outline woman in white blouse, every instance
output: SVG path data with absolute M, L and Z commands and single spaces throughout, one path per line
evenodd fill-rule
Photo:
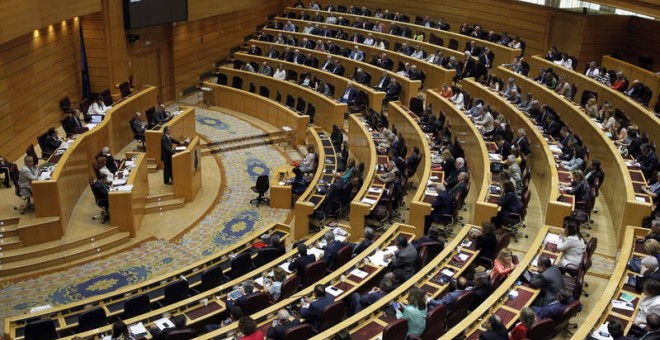
M 647 316 L 652 313 L 660 314 L 660 282 L 656 280 L 652 279 L 647 279 L 644 283 L 643 290 L 644 296 L 641 300 L 638 312 L 634 321 L 635 325 L 641 328 L 645 328 Z
M 273 75 L 274 78 L 280 80 L 286 80 L 286 69 L 285 71 L 282 64 L 279 64 L 277 69 L 276 70 Z
M 455 88 L 454 90 L 454 94 L 451 100 L 459 109 L 463 109 L 464 107 L 464 97 L 461 90 L 459 88 Z
M 305 157 L 303 161 L 299 166 L 300 170 L 304 173 L 312 172 L 314 170 L 315 156 L 315 149 L 313 145 L 309 143 L 306 147 L 307 151 L 307 155 Z
M 568 222 L 564 228 L 564 232 L 560 237 L 560 239 L 557 245 L 557 250 L 558 250 L 564 253 L 559 264 L 560 267 L 564 267 L 577 268 L 579 265 L 583 255 L 586 249 L 586 245 L 581 235 L 580 236 L 578 225 L 573 222 Z
M 281 296 L 281 289 L 283 282 L 287 278 L 286 273 L 281 267 L 276 267 L 273 272 L 273 280 L 272 282 L 264 280 L 265 286 L 268 292 L 271 296 L 273 301 L 278 301 Z

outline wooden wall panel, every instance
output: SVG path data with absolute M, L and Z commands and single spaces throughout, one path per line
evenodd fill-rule
M 107 89 L 110 81 L 109 74 L 109 70 L 106 40 L 106 28 L 103 13 L 99 12 L 93 14 L 87 15 L 82 18 L 82 26 L 85 43 L 90 80 L 92 92 L 99 93 Z
M 600 61 L 603 55 L 610 54 L 615 50 L 626 46 L 627 28 L 632 17 L 613 15 L 603 15 L 599 16 L 586 16 L 584 22 L 581 37 L 582 35 L 581 49 L 577 57 L 579 61 L 578 71 L 582 71 L 587 63 L 591 61 Z
M 28 144 L 36 144 L 36 136 L 44 132 L 49 126 L 59 126 L 60 115 L 59 100 L 68 95 L 72 101 L 77 101 L 80 97 L 79 30 L 77 21 L 69 20 L 20 37 L 4 44 L 0 45 L 0 142 L 0 154 L 13 160 L 22 156 Z
M 283 7 L 281 1 L 262 1 L 244 1 L 248 3 L 253 3 L 252 7 L 191 22 L 177 23 L 173 28 L 173 53 L 175 76 L 175 91 L 178 97 L 183 89 L 196 85 L 199 81 L 199 75 L 205 72 L 213 70 L 213 63 L 217 60 L 228 57 L 231 48 L 239 46 L 243 42 L 243 37 L 255 33 L 257 26 L 265 24 L 269 15 L 280 13 Z M 209 1 L 213 3 L 221 1 Z M 230 2 L 234 4 L 239 2 Z
M 51 24 L 58 24 L 62 21 L 71 19 L 71 18 L 97 12 L 101 10 L 101 0 L 4 0 L 0 2 L 0 45 L 38 29 L 45 27 Z
M 654 62 L 653 71 L 660 71 L 660 46 L 660 21 L 653 21 L 636 17 L 632 17 L 627 28 L 627 34 L 623 42 L 625 42 L 624 57 L 623 59 L 636 65 L 640 56 L 647 56 L 653 58 Z
M 215 0 L 188 0 L 188 20 L 189 22 L 211 17 L 230 13 L 243 10 L 253 10 L 265 6 L 269 6 L 276 2 L 282 8 L 282 0 L 245 0 L 237 1 Z

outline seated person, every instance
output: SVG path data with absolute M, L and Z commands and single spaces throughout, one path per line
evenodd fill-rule
M 656 259 L 660 264 L 660 242 L 654 239 L 648 239 L 643 242 L 644 253 L 656 258 Z M 641 273 L 641 262 L 643 258 L 637 257 L 632 257 L 628 264 L 628 268 L 633 271 L 637 273 Z M 648 268 L 648 264 L 646 267 Z
M 18 184 L 19 190 L 21 197 L 32 197 L 32 192 L 31 185 L 32 181 L 37 180 L 39 176 L 40 172 L 39 168 L 34 165 L 34 161 L 32 156 L 25 156 L 24 160 L 24 164 L 21 168 L 19 175 Z
M 474 280 L 472 283 L 472 285 L 467 287 L 467 290 L 474 292 L 474 298 L 470 308 L 470 310 L 474 310 L 479 307 L 479 305 L 489 297 L 490 293 L 490 286 L 489 275 L 485 272 L 477 272 L 474 276 Z
M 496 231 L 495 225 L 489 222 L 483 222 L 481 230 L 476 229 L 472 229 L 469 234 L 471 239 L 475 240 L 475 246 L 477 250 L 480 250 L 480 256 L 491 260 L 495 260 L 495 252 L 497 248 L 497 237 L 495 233 Z
M 557 322 L 563 311 L 566 306 L 571 302 L 572 298 L 571 292 L 566 289 L 562 289 L 557 295 L 555 300 L 547 305 L 542 307 L 534 306 L 532 308 L 536 314 L 538 319 L 542 319 L 549 318 Z
M 349 316 L 358 313 L 365 308 L 371 305 L 386 295 L 393 290 L 393 284 L 391 280 L 387 278 L 383 278 L 380 283 L 378 287 L 374 287 L 366 293 L 362 294 L 355 292 L 351 295 L 351 302 L 350 307 L 348 313 Z
M 117 171 L 121 162 L 117 161 L 111 153 L 109 147 L 105 146 L 100 153 L 96 155 L 97 160 L 99 159 L 98 158 L 102 156 L 106 158 L 106 163 L 105 165 L 112 174 L 115 174 Z
M 418 252 L 420 251 L 423 244 L 428 243 L 436 243 L 440 245 L 440 252 L 444 247 L 444 240 L 440 239 L 440 235 L 439 231 L 436 226 L 431 226 L 428 231 L 428 234 L 425 236 L 412 242 L 413 245 Z
M 576 270 L 579 266 L 586 248 L 586 244 L 579 231 L 579 225 L 575 222 L 572 221 L 565 224 L 564 230 L 557 244 L 557 250 L 563 252 L 563 256 L 559 264 L 560 267 L 568 267 Z
M 287 309 L 283 308 L 277 312 L 276 320 L 273 321 L 273 326 L 268 329 L 266 336 L 268 339 L 279 340 L 285 340 L 285 334 L 288 329 L 299 325 L 300 321 L 297 319 L 290 320 L 291 315 Z
M 487 330 L 480 334 L 479 340 L 500 339 L 507 339 L 508 335 L 506 326 L 504 325 L 500 316 L 496 314 L 492 314 L 488 319 L 487 324 Z
M 395 245 L 397 249 L 394 254 L 388 253 L 384 255 L 386 261 L 393 258 L 387 267 L 393 270 L 400 269 L 402 277 L 405 280 L 409 279 L 416 271 L 418 255 L 415 248 L 404 235 L 398 235 L 395 240 Z
M 410 288 L 408 299 L 409 304 L 406 304 L 399 302 L 399 308 L 396 308 L 396 315 L 397 319 L 406 319 L 408 326 L 408 335 L 421 336 L 426 327 L 427 307 L 425 299 L 425 292 L 417 287 Z
M 490 274 L 490 278 L 500 277 L 504 278 L 508 276 L 518 265 L 513 263 L 513 252 L 509 249 L 505 248 L 500 251 L 497 257 L 494 261 L 493 269 Z
M 280 299 L 281 293 L 281 288 L 283 283 L 287 277 L 286 272 L 280 267 L 276 267 L 273 271 L 273 275 L 272 282 L 268 277 L 264 282 L 264 287 L 267 292 L 271 295 L 272 300 L 276 302 Z
M 64 130 L 67 136 L 73 135 L 83 127 L 82 123 L 79 117 L 80 111 L 77 109 L 71 109 L 67 112 L 67 116 L 63 119 L 61 123 Z
M 307 255 L 307 246 L 303 243 L 299 243 L 296 247 L 298 253 L 298 257 L 294 259 L 294 260 L 290 262 L 288 267 L 289 271 L 295 271 L 300 278 L 304 278 L 305 274 L 305 268 L 308 264 L 316 261 L 315 256 L 311 254 Z
M 264 339 L 264 335 L 262 331 L 258 329 L 255 320 L 248 316 L 244 316 L 239 319 L 238 329 L 242 335 L 238 340 L 260 340 Z
M 466 290 L 468 282 L 465 277 L 460 277 L 456 280 L 451 280 L 450 289 L 451 291 L 443 296 L 442 298 L 437 300 L 431 299 L 428 301 L 429 311 L 441 304 L 447 307 L 447 309 L 450 313 L 456 301 Z
M 142 116 L 140 112 L 135 112 L 134 117 L 131 122 L 131 127 L 133 132 L 136 136 L 138 135 L 142 137 L 140 138 L 144 138 L 145 131 L 146 129 L 146 125 L 142 120 Z
M 0 174 L 4 174 L 4 176 L 3 185 L 8 188 L 11 187 L 10 180 L 10 176 L 9 171 L 14 164 L 8 161 L 2 156 L 0 156 Z
M 637 338 L 624 336 L 624 328 L 621 322 L 614 318 L 609 321 L 609 322 L 607 326 L 608 333 L 609 333 L 613 340 L 634 340 Z
M 438 194 L 434 199 L 432 203 L 432 211 L 430 215 L 426 217 L 425 222 L 426 226 L 425 229 L 428 229 L 432 223 L 438 223 L 443 225 L 447 225 L 451 222 L 451 218 L 448 216 L 452 214 L 454 207 L 454 203 L 453 196 L 448 193 L 444 185 L 440 183 L 434 185 L 436 193 Z
M 172 117 L 166 110 L 164 104 L 159 104 L 155 109 L 154 113 L 152 117 L 152 122 L 148 122 L 153 126 L 164 123 L 170 120 Z
M 92 184 L 92 188 L 96 196 L 98 196 L 98 205 L 107 209 L 109 206 L 109 202 L 108 197 L 110 189 L 109 183 L 112 183 L 108 179 L 106 174 L 102 173 L 99 178 L 95 180 Z
M 234 300 L 227 299 L 226 305 L 229 310 L 234 306 L 241 308 L 243 310 L 247 302 L 248 297 L 261 293 L 260 291 L 254 291 L 254 284 L 252 280 L 245 280 L 239 289 L 243 295 L 238 298 Z
M 172 320 L 174 324 L 174 327 L 170 327 L 166 328 L 161 331 L 158 327 L 154 327 L 150 329 L 152 335 L 155 340 L 161 340 L 166 339 L 171 332 L 181 330 L 193 330 L 185 327 L 187 322 L 185 315 L 181 314 L 175 316 L 174 316 Z
M 660 270 L 658 261 L 656 257 L 652 256 L 646 256 L 642 258 L 641 263 L 640 274 L 642 275 L 636 277 L 636 287 L 637 291 L 642 292 L 645 281 L 652 279 L 660 282 Z
M 103 103 L 103 99 L 100 95 L 95 98 L 95 99 L 93 103 L 89 106 L 87 115 L 92 116 L 105 116 L 106 113 L 111 109 L 112 109 L 112 106 L 106 106 L 104 102 Z
M 242 309 L 240 307 L 234 306 L 230 309 L 229 316 L 230 317 L 226 319 L 221 322 L 221 324 L 209 324 L 204 326 L 204 329 L 206 333 L 211 332 L 221 327 L 222 326 L 226 326 L 234 322 L 238 322 L 239 320 L 243 315 Z
M 307 153 L 303 161 L 299 166 L 300 170 L 304 173 L 308 173 L 313 172 L 315 171 L 316 155 L 314 145 L 310 144 L 309 143 L 306 147 Z
M 564 283 L 560 269 L 552 263 L 552 260 L 546 256 L 541 255 L 538 260 L 538 273 L 532 275 L 530 282 L 530 285 L 535 288 L 539 288 L 541 292 L 535 304 L 536 306 L 543 307 L 548 305 L 555 300 L 556 296 L 564 287 Z
M 529 307 L 523 307 L 520 312 L 520 322 L 511 330 L 510 339 L 513 340 L 522 340 L 527 339 L 527 333 L 534 323 L 536 318 L 536 315 L 533 309 Z
M 398 169 L 394 161 L 391 160 L 386 163 L 385 168 L 385 172 L 380 174 L 376 175 L 377 179 L 386 184 L 388 184 L 395 181 L 398 177 L 399 170 Z
M 101 178 L 102 173 L 103 175 L 104 173 L 110 182 L 114 177 L 114 174 L 108 169 L 107 164 L 107 159 L 105 156 L 101 156 L 96 159 L 96 163 L 93 166 L 97 176 L 97 178 Z
M 319 284 L 314 287 L 314 295 L 316 299 L 312 300 L 307 297 L 303 298 L 308 305 L 303 307 L 301 310 L 301 315 L 305 320 L 305 322 L 311 324 L 313 327 L 318 328 L 321 322 L 320 318 L 321 314 L 327 306 L 334 302 L 334 297 L 330 294 L 326 294 L 325 286 Z
M 58 131 L 53 127 L 48 129 L 46 137 L 44 143 L 43 147 L 42 152 L 44 156 L 49 156 L 52 154 L 61 146 L 62 142 L 58 137 Z
M 512 214 L 518 214 L 522 211 L 523 207 L 522 203 L 520 199 L 515 190 L 513 182 L 509 181 L 502 181 L 502 191 L 503 193 L 500 199 L 499 204 L 500 209 L 495 217 L 493 217 L 491 222 L 495 224 L 496 228 L 500 228 Z
M 335 239 L 335 235 L 332 231 L 328 231 L 324 234 L 324 238 L 326 242 L 326 246 L 323 248 L 324 252 L 322 259 L 327 264 L 327 268 L 334 269 L 337 255 L 338 251 L 344 246 L 344 243 L 339 241 Z
M 359 254 L 373 244 L 374 241 L 376 237 L 376 235 L 374 231 L 371 227 L 365 227 L 363 234 L 363 239 L 360 243 L 356 244 L 355 245 L 353 249 L 352 256 L 354 257 Z
M 281 242 L 279 235 L 275 234 L 271 235 L 266 246 L 261 249 L 261 250 L 270 249 L 277 249 L 279 252 L 279 256 L 283 255 L 287 252 L 286 251 L 285 247 Z
M 300 167 L 295 167 L 292 171 L 295 176 L 287 182 L 292 186 L 292 192 L 294 201 L 303 193 L 304 193 L 308 186 L 308 184 L 304 177 L 303 172 Z
M 570 195 L 575 195 L 576 201 L 583 202 L 588 202 L 591 198 L 591 188 L 588 182 L 584 177 L 583 171 L 579 170 L 571 171 L 572 184 L 571 182 L 572 188 L 565 192 Z

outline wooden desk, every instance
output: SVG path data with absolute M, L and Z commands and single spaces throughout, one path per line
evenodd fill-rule
M 413 47 L 419 45 L 427 52 L 435 53 L 436 50 L 441 49 L 446 56 L 455 56 L 458 61 L 464 60 L 464 53 L 452 50 L 439 46 L 406 38 L 360 29 L 338 25 L 323 24 L 332 30 L 341 29 L 346 32 L 359 33 L 365 36 L 369 33 L 375 33 L 381 38 L 389 41 L 388 54 L 401 57 L 412 65 L 417 65 L 418 70 L 426 72 L 426 84 L 434 84 L 431 86 L 438 86 L 444 83 L 451 84 L 456 74 L 456 70 L 444 68 L 438 65 L 426 62 L 422 59 L 417 59 L 412 57 L 395 51 L 395 42 L 400 44 L 405 43 Z M 370 58 L 383 52 L 383 50 L 372 46 L 347 40 L 334 40 L 333 38 L 332 42 L 339 41 L 352 46 L 359 46 L 362 51 L 365 52 L 365 62 L 369 62 L 368 55 Z M 313 22 L 292 19 L 280 18 L 278 20 L 288 20 L 298 25 L 301 33 L 304 26 Z M 312 37 L 321 38 L 324 40 L 329 38 L 312 35 Z M 368 54 L 367 55 L 367 50 L 372 52 Z
M 372 76 L 371 86 L 375 85 L 383 72 L 387 73 L 388 77 L 394 78 L 401 87 L 400 97 L 407 102 L 413 97 L 417 95 L 417 91 L 421 86 L 421 81 L 417 80 L 413 81 L 408 78 L 391 71 L 372 65 L 367 62 L 361 62 L 338 55 L 307 49 L 299 48 L 301 53 L 310 54 L 318 59 L 320 68 L 329 54 L 334 59 L 340 60 L 345 69 L 345 74 L 357 68 L 361 68 Z M 286 46 L 273 43 L 254 40 L 250 40 L 249 43 L 261 47 L 265 55 L 271 46 L 279 51 L 281 56 Z M 278 32 L 273 30 L 271 33 Z
M 370 254 L 378 250 L 383 250 L 392 245 L 392 241 L 399 235 L 404 235 L 409 238 L 413 236 L 412 227 L 399 224 L 394 224 L 377 239 L 366 250 L 359 254 L 344 265 L 326 276 L 317 282 L 317 284 L 326 285 L 332 285 L 344 291 L 334 299 L 337 301 L 348 296 L 374 277 L 385 268 L 374 263 L 365 264 L 364 259 Z M 282 300 L 261 311 L 250 315 L 259 325 L 264 325 L 274 319 L 278 310 L 284 308 L 292 308 L 299 309 L 300 297 L 312 297 L 314 285 L 301 290 L 293 296 Z M 230 333 L 235 333 L 237 329 L 237 323 L 235 322 L 209 333 L 204 334 L 197 338 L 201 340 L 206 339 L 223 338 L 228 337 Z M 351 276 L 351 272 L 356 268 L 364 271 L 368 273 L 368 277 L 356 283 Z
M 469 36 L 462 35 L 456 32 L 444 31 L 437 28 L 430 28 L 420 25 L 385 19 L 376 19 L 371 17 L 338 12 L 334 14 L 338 17 L 341 16 L 352 21 L 358 20 L 365 20 L 369 22 L 374 22 L 378 21 L 385 24 L 385 30 L 387 33 L 392 25 L 396 25 L 400 27 L 408 26 L 413 32 L 420 31 L 424 33 L 424 41 L 430 42 L 432 35 L 439 46 L 449 46 L 450 40 L 456 40 L 458 46 L 457 50 L 462 51 L 470 41 L 475 41 L 476 45 L 482 47 L 489 47 L 496 57 L 497 62 L 492 65 L 499 65 L 505 63 L 510 63 L 514 57 L 522 55 L 523 51 L 519 49 L 513 49 L 506 46 Z M 287 11 L 299 12 L 301 10 L 291 7 L 286 7 Z M 317 11 L 306 9 L 306 10 L 310 15 Z M 410 18 L 414 20 L 414 15 Z
M 61 336 L 66 336 L 77 327 L 78 315 L 88 309 L 99 306 L 108 311 L 108 316 L 113 317 L 119 315 L 123 312 L 123 304 L 129 297 L 141 294 L 148 294 L 154 303 L 163 299 L 163 290 L 166 285 L 179 279 L 179 275 L 184 275 L 188 280 L 191 288 L 197 287 L 201 282 L 201 276 L 204 271 L 215 266 L 220 266 L 226 274 L 230 266 L 229 255 L 249 251 L 254 243 L 262 241 L 261 236 L 265 234 L 278 235 L 283 243 L 292 242 L 292 234 L 288 225 L 278 224 L 269 224 L 269 225 L 249 233 L 241 241 L 223 248 L 222 250 L 212 255 L 204 257 L 189 265 L 169 273 L 163 274 L 145 281 L 137 285 L 132 285 L 104 294 L 63 305 L 44 311 L 27 314 L 16 315 L 4 319 L 4 330 L 6 337 L 11 339 L 22 338 L 27 321 L 37 318 L 49 318 L 55 321 L 57 325 L 57 330 Z
M 290 165 L 281 165 L 274 168 L 270 180 L 270 207 L 272 208 L 291 209 L 292 193 L 292 187 L 283 182 L 285 182 L 294 176 L 292 171 L 294 167 Z
M 469 204 L 475 204 L 475 209 L 469 209 L 473 214 L 466 220 L 478 225 L 483 222 L 487 222 L 498 213 L 498 205 L 488 202 L 488 195 L 489 187 L 492 177 L 490 170 L 490 162 L 485 142 L 481 134 L 471 120 L 450 101 L 440 95 L 440 91 L 435 89 L 427 91 L 427 102 L 432 104 L 434 110 L 445 112 L 447 122 L 451 123 L 452 135 L 459 139 L 465 152 L 466 164 L 470 173 L 471 188 L 465 201 Z
M 641 243 L 635 243 L 635 237 L 645 237 L 648 233 L 648 229 L 631 226 L 626 226 L 619 256 L 609 281 L 603 290 L 599 291 L 599 299 L 593 307 L 574 335 L 575 338 L 587 338 L 591 333 L 595 331 L 605 322 L 614 319 L 621 321 L 627 333 L 631 326 L 638 308 L 640 296 L 635 290 L 635 288 L 626 284 L 628 277 L 637 274 L 630 271 L 627 267 L 628 261 L 634 257 L 646 256 L 646 254 L 640 253 L 638 247 Z M 634 301 L 635 307 L 635 312 L 626 311 L 612 308 L 611 300 L 618 299 L 622 291 L 637 297 Z
M 474 98 L 482 98 L 494 110 L 502 114 L 506 117 L 514 132 L 521 128 L 525 129 L 532 151 L 527 157 L 527 167 L 532 170 L 532 179 L 540 200 L 542 213 L 545 217 L 545 224 L 552 225 L 562 225 L 564 217 L 571 214 L 570 205 L 556 200 L 559 196 L 559 180 L 553 154 L 549 147 L 548 142 L 540 131 L 526 115 L 495 92 L 476 82 L 471 78 L 462 80 L 463 89 Z
M 539 68 L 553 68 L 554 73 L 565 77 L 569 83 L 575 83 L 578 88 L 578 92 L 575 97 L 576 103 L 582 103 L 584 99 L 582 97 L 584 90 L 590 90 L 598 95 L 597 101 L 601 105 L 608 101 L 615 108 L 621 109 L 629 118 L 631 122 L 640 128 L 640 133 L 646 132 L 649 136 L 650 140 L 656 143 L 660 142 L 657 137 L 660 136 L 660 122 L 648 108 L 630 98 L 624 94 L 613 89 L 581 73 L 570 70 L 559 66 L 545 59 L 541 56 L 534 56 L 528 59 L 532 73 L 535 77 L 535 71 Z M 658 96 L 657 89 L 655 89 L 652 98 L 655 100 Z M 656 76 L 656 83 L 660 79 Z M 631 76 L 630 81 L 634 80 Z
M 163 125 L 155 129 L 147 130 L 145 132 L 146 157 L 151 161 L 155 161 L 159 169 L 163 168 L 163 164 L 161 160 L 161 141 L 164 127 L 168 125 L 171 129 L 171 136 L 176 139 L 185 139 L 186 137 L 191 138 L 196 135 L 196 117 L 194 108 L 180 107 L 179 113 Z
M 329 329 L 317 335 L 313 339 L 319 340 L 331 338 L 335 334 L 343 330 L 348 330 L 354 339 L 373 339 L 381 333 L 384 328 L 391 320 L 384 317 L 382 310 L 393 301 L 406 299 L 409 290 L 413 287 L 419 287 L 435 297 L 446 289 L 448 285 L 440 285 L 434 281 L 437 277 L 439 272 L 446 267 L 454 268 L 455 272 L 454 277 L 458 277 L 479 254 L 469 247 L 463 247 L 465 253 L 470 257 L 462 264 L 452 263 L 452 258 L 456 253 L 457 247 L 461 246 L 466 239 L 471 226 L 465 226 L 453 240 L 446 245 L 442 252 L 397 288 L 373 304 Z
M 187 203 L 193 201 L 201 186 L 202 169 L 201 162 L 200 140 L 198 136 L 194 136 L 188 145 L 182 151 L 178 152 L 172 156 L 172 179 L 174 190 L 174 194 L 175 198 L 184 198 Z
M 294 70 L 299 76 L 305 73 L 309 73 L 329 84 L 335 86 L 335 96 L 340 95 L 344 92 L 339 89 L 345 89 L 347 82 L 352 80 L 349 76 L 343 77 L 308 66 L 282 60 L 275 60 L 267 57 L 251 55 L 244 53 L 235 53 L 234 58 L 238 60 L 250 62 L 255 62 L 260 65 L 264 62 L 271 66 L 274 71 L 280 62 L 287 71 Z M 356 82 L 352 82 L 356 90 L 364 92 L 367 96 L 369 101 L 368 107 L 370 107 L 379 113 L 382 108 L 382 103 L 385 97 L 385 91 L 377 91 L 370 87 L 360 84 Z
M 140 154 L 133 160 L 134 166 L 131 170 L 127 179 L 126 184 L 132 186 L 132 189 L 127 191 L 111 191 L 108 196 L 109 202 L 109 211 L 111 218 L 112 224 L 118 226 L 121 232 L 130 232 L 131 237 L 136 237 L 144 215 L 144 207 L 146 204 L 149 193 L 147 166 L 147 161 L 144 154 Z
M 295 85 L 289 82 L 276 79 L 260 74 L 223 67 L 219 69 L 221 73 L 227 75 L 230 82 L 233 77 L 240 77 L 243 81 L 243 85 L 246 89 L 250 83 L 254 84 L 257 89 L 263 86 L 269 89 L 270 93 L 268 98 L 276 100 L 278 91 L 282 97 L 281 101 L 285 101 L 287 95 L 291 95 L 295 98 L 300 97 L 304 98 L 309 105 L 310 103 L 316 107 L 315 123 L 323 127 L 324 131 L 332 131 L 332 125 L 343 126 L 344 114 L 347 110 L 347 105 L 336 100 L 322 95 L 310 89 Z M 247 100 L 242 96 L 225 96 L 220 97 L 216 96 L 218 106 L 230 105 L 226 100 L 231 100 L 231 107 L 240 112 L 248 112 L 253 111 L 256 104 L 254 100 Z M 268 122 L 273 121 L 271 115 L 281 112 L 273 108 L 269 107 L 268 114 L 268 120 L 261 119 Z M 267 111 L 259 111 L 262 116 Z M 301 137 L 297 135 L 296 140 Z M 278 117 L 283 116 L 278 113 Z M 297 134 L 301 132 L 296 130 Z
M 601 187 L 600 194 L 605 200 L 611 220 L 617 235 L 617 242 L 621 243 L 625 226 L 631 224 L 639 224 L 644 216 L 648 215 L 651 211 L 651 205 L 647 202 L 642 203 L 636 201 L 632 182 L 621 156 L 614 145 L 607 137 L 575 104 L 551 91 L 543 85 L 500 66 L 492 72 L 503 78 L 513 77 L 517 84 L 523 88 L 522 92 L 531 92 L 534 98 L 551 107 L 560 114 L 560 119 L 576 133 L 582 137 L 584 144 L 590 147 L 590 159 L 596 159 L 600 160 L 604 171 L 607 175 L 607 183 Z
M 362 237 L 364 228 L 366 223 L 366 217 L 371 211 L 372 205 L 360 201 L 365 197 L 376 174 L 376 167 L 378 160 L 375 144 L 367 127 L 354 115 L 350 115 L 348 122 L 348 142 L 349 150 L 355 159 L 356 164 L 364 163 L 365 167 L 363 174 L 363 183 L 351 203 L 349 220 L 353 231 L 352 235 L 355 240 Z
M 648 107 L 653 108 L 658 99 L 658 94 L 660 90 L 660 76 L 656 73 L 642 68 L 619 59 L 614 58 L 608 55 L 604 55 L 602 59 L 601 65 L 609 70 L 615 70 L 623 72 L 624 76 L 628 78 L 630 82 L 636 79 L 651 88 L 653 95 L 649 103 Z
M 65 232 L 71 215 L 83 191 L 89 189 L 89 179 L 95 177 L 91 164 L 102 147 L 109 146 L 112 153 L 122 149 L 135 139 L 128 122 L 137 111 L 143 111 L 156 103 L 156 87 L 150 86 L 144 88 L 138 93 L 116 105 L 108 111 L 104 119 L 92 130 L 80 135 L 63 155 L 53 173 L 50 180 L 32 182 L 32 188 L 36 217 L 60 217 L 56 227 L 46 223 L 32 226 L 30 231 L 21 233 L 21 239 L 25 245 L 31 245 L 59 239 Z
M 273 100 L 256 94 L 226 86 L 205 82 L 204 86 L 212 89 L 215 101 L 212 105 L 223 107 L 246 114 L 266 122 L 276 127 L 280 128 L 284 126 L 288 126 L 292 128 L 294 132 L 295 140 L 295 145 L 303 145 L 305 140 L 306 126 L 309 122 L 309 117 L 304 115 L 300 115 L 293 110 Z

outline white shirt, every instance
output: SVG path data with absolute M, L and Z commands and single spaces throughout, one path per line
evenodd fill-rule
M 280 80 L 286 80 L 286 70 L 282 69 L 279 69 L 275 71 L 273 75 L 274 78 Z
M 585 75 L 589 77 L 595 78 L 599 76 L 599 70 L 598 68 L 592 69 L 594 70 L 588 69 L 585 74 Z
M 366 45 L 372 46 L 374 43 L 374 42 L 373 38 L 366 38 L 363 43 Z
M 421 50 L 417 50 L 419 51 L 416 51 L 410 56 L 417 59 L 422 59 L 423 57 L 423 53 L 425 53 Z
M 451 100 L 459 109 L 462 109 L 464 106 L 464 97 L 462 93 L 457 93 L 456 95 L 455 93 Z
M 112 108 L 111 106 L 107 106 L 103 103 L 101 102 L 100 104 L 96 102 L 95 102 L 89 107 L 88 111 L 88 115 L 105 115 L 107 111 L 111 109 Z
M 569 265 L 572 268 L 577 268 L 579 264 L 582 259 L 582 256 L 586 249 L 585 242 L 576 235 L 572 235 L 560 240 L 557 245 L 557 250 L 564 252 L 561 260 L 559 264 L 560 267 L 565 267 Z
M 644 327 L 646 324 L 646 318 L 649 314 L 653 313 L 660 314 L 660 295 L 651 297 L 646 296 L 641 300 L 639 310 L 634 322 L 638 325 Z

